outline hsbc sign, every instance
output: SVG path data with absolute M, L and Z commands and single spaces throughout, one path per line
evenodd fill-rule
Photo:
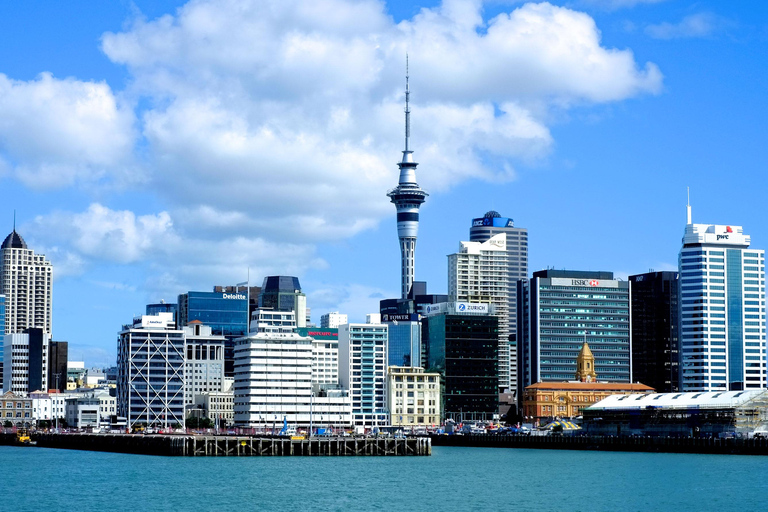
M 582 279 L 562 278 L 551 278 L 551 286 L 582 287 L 619 288 L 619 281 L 615 280 Z

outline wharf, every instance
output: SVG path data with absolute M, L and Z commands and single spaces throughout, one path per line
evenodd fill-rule
M 70 433 L 66 434 L 38 433 L 31 436 L 37 447 L 70 449 L 167 456 L 427 456 L 431 455 L 431 441 L 428 437 L 403 439 L 379 438 L 331 437 L 304 439 L 293 439 L 280 437 L 181 435 L 103 434 Z M 13 444 L 13 439 L 4 439 L 0 437 L 0 444 Z
M 768 455 L 768 439 L 760 438 L 743 439 L 735 438 L 724 439 L 684 437 L 628 437 L 606 436 L 556 436 L 472 434 L 468 435 L 431 435 L 432 445 L 437 446 L 486 447 L 509 448 L 583 450 L 638 452 L 652 452 L 718 454 L 761 455 Z

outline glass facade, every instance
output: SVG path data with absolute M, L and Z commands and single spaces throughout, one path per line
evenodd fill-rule
M 183 327 L 193 320 L 197 320 L 210 327 L 213 335 L 222 335 L 226 337 L 224 354 L 225 366 L 225 376 L 234 376 L 234 340 L 247 334 L 248 330 L 248 298 L 245 293 L 195 292 L 191 291 L 186 294 L 180 295 L 178 299 L 178 310 L 179 326 Z
M 531 300 L 530 356 L 532 382 L 558 382 L 574 380 L 577 369 L 577 355 L 586 340 L 595 358 L 595 369 L 598 381 L 611 382 L 632 382 L 631 365 L 630 304 L 630 287 L 628 282 L 614 280 L 612 272 L 557 271 L 547 270 L 534 273 L 530 288 Z
M 423 335 L 428 371 L 441 373 L 443 390 L 442 397 L 442 409 L 446 418 L 452 418 L 457 421 L 472 420 L 491 420 L 498 412 L 498 356 L 498 317 L 494 316 L 441 314 L 426 317 L 423 322 Z
M 421 366 L 421 324 L 417 321 L 401 321 L 394 323 L 389 323 L 389 337 L 388 360 L 388 366 L 403 366 L 408 367 L 417 366 Z

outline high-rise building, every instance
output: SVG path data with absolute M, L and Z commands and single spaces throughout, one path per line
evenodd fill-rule
M 68 349 L 68 342 L 62 341 L 50 341 L 48 351 L 48 375 L 47 379 L 48 385 L 48 389 L 56 389 L 61 392 L 66 391 L 67 377 Z
M 307 427 L 314 420 L 314 425 L 325 423 L 345 427 L 351 425 L 351 409 L 349 395 L 345 391 L 313 382 L 314 339 L 296 332 L 296 313 L 292 311 L 277 311 L 269 309 L 257 309 L 254 313 L 251 329 L 248 335 L 237 340 L 235 351 L 234 418 L 237 426 L 264 429 L 287 422 L 290 426 Z
M 387 194 L 391 201 L 396 206 L 398 234 L 401 251 L 401 299 L 407 299 L 414 280 L 415 270 L 415 248 L 418 234 L 419 216 L 419 209 L 428 195 L 424 190 L 420 188 L 416 180 L 416 168 L 418 164 L 413 159 L 413 152 L 410 148 L 410 117 L 408 72 L 406 72 L 405 109 L 405 147 L 402 159 L 398 165 L 400 172 L 398 186 L 390 190 Z
M 167 303 L 162 300 L 158 303 L 152 304 L 147 304 L 145 310 L 145 315 L 156 315 L 161 312 L 168 312 L 173 313 L 175 322 L 178 318 L 178 304 L 171 303 Z
M 459 252 L 448 256 L 448 288 L 450 300 L 463 302 L 493 304 L 498 320 L 498 355 L 499 359 L 498 368 L 499 392 L 505 392 L 515 387 L 510 380 L 509 332 L 509 300 L 510 290 L 508 274 L 508 260 L 506 248 L 506 233 L 500 233 L 494 235 L 485 242 L 461 242 Z
M 0 376 L 4 375 L 3 374 L 3 361 L 4 353 L 3 346 L 5 330 L 5 295 L 0 294 Z
M 338 375 L 338 328 L 322 328 L 308 327 L 306 328 L 297 328 L 296 331 L 299 335 L 312 338 L 312 378 L 314 383 L 320 385 L 338 385 L 339 380 Z
M 150 426 L 167 428 L 176 425 L 185 426 L 185 339 L 184 330 L 176 329 L 172 313 L 162 312 L 155 316 L 145 315 L 136 317 L 132 324 L 124 325 L 118 339 L 117 356 L 118 375 L 117 384 L 117 397 L 118 415 L 127 418 L 128 426 L 140 423 Z
M 178 296 L 178 328 L 183 328 L 191 322 L 197 320 L 210 327 L 213 335 L 226 337 L 224 348 L 225 376 L 230 377 L 234 376 L 234 348 L 236 339 L 245 335 L 248 331 L 248 291 L 238 292 L 200 292 L 191 291 Z
M 389 417 L 386 407 L 387 396 L 386 391 L 386 379 L 388 336 L 388 325 L 382 324 L 349 323 L 339 327 L 339 380 L 342 387 L 349 390 L 352 403 L 352 417 L 354 425 L 369 428 L 387 424 Z
M 458 422 L 469 420 L 492 420 L 497 417 L 499 410 L 498 377 L 498 316 L 494 315 L 493 305 L 461 302 L 450 302 L 425 306 L 423 325 L 422 326 L 427 371 L 440 373 L 443 388 L 441 409 L 446 417 Z
M 595 369 L 602 382 L 632 382 L 631 359 L 630 300 L 630 282 L 614 279 L 613 272 L 552 270 L 543 270 L 534 273 L 529 283 L 522 282 L 523 296 L 528 298 L 523 307 L 528 330 L 521 333 L 522 339 L 518 346 L 520 352 L 522 389 L 538 382 L 559 382 L 571 380 L 576 373 L 577 356 L 583 344 L 587 341 L 595 358 Z
M 680 325 L 679 320 L 679 273 L 672 271 L 661 271 L 629 276 L 631 285 L 632 373 L 634 382 L 641 382 L 650 386 L 660 393 L 680 391 L 679 352 Z
M 338 329 L 339 326 L 348 323 L 348 315 L 337 312 L 330 312 L 321 316 L 321 328 L 331 328 Z
M 515 397 L 518 393 L 517 386 L 517 370 L 518 366 L 517 353 L 517 282 L 528 278 L 528 233 L 526 228 L 515 227 L 513 218 L 502 217 L 497 211 L 489 211 L 481 218 L 473 218 L 469 233 L 471 242 L 486 242 L 496 235 L 504 234 L 506 238 L 507 276 L 508 290 L 507 294 L 508 302 L 506 323 L 508 331 L 509 342 L 507 346 L 502 346 L 500 338 L 500 388 L 509 389 Z M 508 382 L 506 375 L 505 368 L 508 368 Z M 503 326 L 500 317 L 500 331 Z
M 681 357 L 682 391 L 730 391 L 761 388 L 767 388 L 766 361 L 765 251 L 750 248 L 751 236 L 745 235 L 741 226 L 706 224 L 693 224 L 689 204 L 686 227 L 679 258 L 680 285 Z
M 38 328 L 28 328 L 24 334 L 9 334 L 4 337 L 4 348 L 3 391 L 26 394 L 36 391 L 46 391 L 48 386 L 48 348 L 51 335 Z
M 407 366 L 391 366 L 387 369 L 388 381 L 388 398 L 387 402 L 390 415 L 390 424 L 399 427 L 433 427 L 441 424 L 442 420 L 440 407 L 441 403 L 440 373 L 425 373 L 424 368 Z
M 13 232 L 8 235 L 0 248 L 0 293 L 6 296 L 6 311 L 5 334 L 22 333 L 28 328 L 39 328 L 50 334 L 52 330 L 52 264 L 43 256 L 30 249 L 14 228 Z
M 189 406 L 198 402 L 198 397 L 204 393 L 213 392 L 222 392 L 224 388 L 224 347 L 226 339 L 223 335 L 214 335 L 210 327 L 197 320 L 192 320 L 183 329 L 185 338 L 186 366 L 185 384 L 187 388 L 185 394 L 185 404 Z
M 277 311 L 295 311 L 296 327 L 300 328 L 307 327 L 307 311 L 306 296 L 301 290 L 301 286 L 297 277 L 287 276 L 271 276 L 263 278 L 264 280 L 259 297 L 259 309 L 271 309 Z

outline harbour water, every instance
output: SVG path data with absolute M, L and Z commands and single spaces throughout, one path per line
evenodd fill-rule
M 446 511 L 495 510 L 642 511 L 761 510 L 768 501 L 768 457 L 650 453 L 626 453 L 484 448 L 434 447 L 432 457 L 252 457 L 201 458 L 165 457 L 37 448 L 0 446 L 2 510 L 154 511 L 329 510 L 434 510 Z

